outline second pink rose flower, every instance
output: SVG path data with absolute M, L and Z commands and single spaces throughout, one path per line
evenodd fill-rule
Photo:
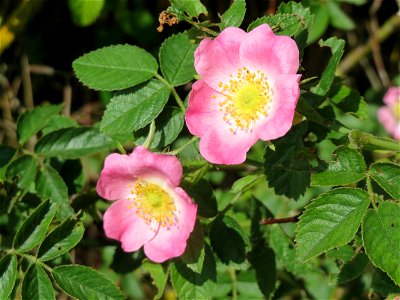
M 296 74 L 299 67 L 299 51 L 295 41 L 288 37 L 275 35 L 268 25 L 264 24 L 247 33 L 239 28 L 231 27 L 224 29 L 216 39 L 206 39 L 202 41 L 195 52 L 195 69 L 202 78 L 193 85 L 185 118 L 189 130 L 192 134 L 200 137 L 200 151 L 203 157 L 212 163 L 225 164 L 238 164 L 245 161 L 247 152 L 258 139 L 271 140 L 278 138 L 286 134 L 291 127 L 295 109 L 300 94 L 299 83 L 300 75 Z

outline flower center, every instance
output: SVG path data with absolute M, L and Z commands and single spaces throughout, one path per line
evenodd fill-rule
M 177 224 L 177 219 L 176 214 L 177 210 L 172 198 L 160 185 L 139 179 L 134 183 L 132 191 L 131 189 L 132 198 L 127 198 L 132 200 L 132 207 L 135 208 L 136 214 L 144 220 L 147 225 L 158 225 L 169 228 Z M 153 230 L 157 230 L 158 227 Z
M 395 120 L 399 122 L 400 120 L 400 103 L 397 103 L 393 105 L 392 109 L 392 113 L 395 119 Z
M 223 120 L 230 125 L 230 131 L 236 133 L 238 129 L 247 132 L 251 132 L 256 121 L 268 115 L 269 104 L 273 92 L 270 88 L 268 81 L 264 74 L 259 70 L 252 72 L 245 67 L 239 68 L 236 76 L 230 75 L 229 84 L 218 83 L 221 89 L 221 93 L 226 97 L 219 103 L 220 111 L 224 113 Z

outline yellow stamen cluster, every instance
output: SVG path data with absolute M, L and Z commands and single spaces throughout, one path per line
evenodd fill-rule
M 224 113 L 223 119 L 230 125 L 230 131 L 235 133 L 239 130 L 247 132 L 251 132 L 253 129 L 254 123 L 262 117 L 266 117 L 268 114 L 269 105 L 272 92 L 265 74 L 258 70 L 255 73 L 244 67 L 238 69 L 237 73 L 234 77 L 231 73 L 229 83 L 219 83 L 220 93 L 226 97 L 219 103 L 220 111 Z
M 136 214 L 146 222 L 155 232 L 159 226 L 170 228 L 177 224 L 177 216 L 176 218 L 177 209 L 173 200 L 169 194 L 158 184 L 139 179 L 136 181 L 131 190 L 132 197 L 127 198 L 133 202 L 131 208 L 133 208 Z

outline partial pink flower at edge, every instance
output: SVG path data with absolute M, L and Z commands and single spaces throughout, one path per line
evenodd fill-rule
M 400 140 L 400 87 L 390 87 L 386 93 L 383 100 L 386 105 L 382 107 L 378 110 L 377 115 L 379 121 L 384 127 L 389 134 L 396 140 Z
M 193 85 L 185 118 L 188 129 L 192 134 L 200 137 L 200 151 L 203 157 L 212 163 L 225 164 L 239 164 L 245 161 L 247 152 L 258 139 L 269 140 L 278 138 L 286 134 L 291 129 L 295 108 L 300 94 L 299 83 L 301 75 L 296 74 L 299 67 L 299 51 L 295 41 L 288 37 L 275 35 L 268 25 L 264 24 L 247 33 L 239 28 L 231 27 L 224 29 L 216 39 L 206 39 L 201 42 L 195 53 L 195 69 L 202 78 Z
M 177 158 L 173 156 L 153 153 L 139 145 L 130 155 L 112 154 L 107 157 L 96 188 L 97 193 L 102 197 L 108 200 L 114 201 L 104 214 L 104 228 L 106 236 L 120 241 L 125 252 L 135 251 L 144 246 L 145 253 L 150 260 L 160 262 L 182 255 L 186 247 L 187 240 L 194 227 L 197 211 L 197 207 L 183 189 L 178 186 L 182 176 L 182 167 Z

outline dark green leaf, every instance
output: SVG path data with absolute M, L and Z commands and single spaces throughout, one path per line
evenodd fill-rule
M 69 205 L 68 198 L 68 189 L 64 181 L 57 171 L 53 167 L 49 165 L 45 164 L 39 171 L 36 178 L 35 182 L 36 186 L 36 191 L 39 196 L 44 199 L 50 199 L 50 201 L 56 205 L 57 209 L 57 214 L 60 219 L 64 219 L 70 216 L 74 213 L 72 209 Z
M 45 127 L 43 127 L 42 131 L 44 136 L 45 135 L 49 134 L 49 133 L 60 129 L 72 127 L 77 127 L 79 126 L 77 122 L 75 120 L 63 115 L 55 115 L 47 122 Z
M 86 299 L 89 300 L 94 299 L 98 300 L 125 299 L 124 296 L 117 286 L 116 286 L 100 272 L 91 268 L 79 265 L 66 265 L 54 268 L 52 273 L 55 280 L 62 290 L 71 296 L 82 300 Z
M 400 200 L 400 166 L 395 164 L 387 163 L 376 163 L 371 165 L 369 174 L 381 187 L 393 197 L 398 200 Z
M 25 252 L 30 250 L 39 245 L 44 239 L 48 228 L 56 212 L 55 206 L 51 203 L 49 201 L 45 201 L 33 211 L 27 219 L 23 222 L 21 226 L 18 230 L 14 239 L 13 243 L 13 247 L 16 248 L 21 252 Z
M 50 157 L 55 156 L 59 156 L 63 158 L 69 158 L 73 159 L 76 158 L 115 147 L 115 143 L 111 138 L 94 128 L 67 128 L 58 130 L 51 133 L 42 138 L 35 147 L 35 153 Z
M 311 179 L 311 184 L 315 186 L 348 185 L 346 184 L 354 183 L 359 181 L 365 177 L 366 166 L 364 160 L 362 156 L 358 151 L 348 148 L 344 146 L 340 146 L 336 148 L 333 155 L 336 161 L 330 162 L 327 170 L 319 173 L 312 174 Z
M 4 180 L 6 176 L 6 170 L 8 165 L 12 160 L 16 152 L 16 149 L 4 145 L 0 145 L 0 181 Z
M 0 299 L 4 300 L 9 299 L 11 293 L 15 284 L 17 276 L 17 258 L 13 255 L 6 255 L 1 258 L 0 263 Z
M 181 131 L 183 127 L 184 123 L 184 116 L 181 110 L 177 108 L 173 107 L 166 107 L 163 111 L 157 118 L 155 121 L 155 125 L 156 129 L 153 140 L 149 148 L 151 149 L 156 148 L 162 148 L 172 143 L 177 137 Z M 141 129 L 135 133 L 136 140 L 135 141 L 136 144 L 143 144 L 146 139 L 147 135 L 149 131 L 148 127 L 144 127 L 146 128 Z
M 98 90 L 119 90 L 131 87 L 146 81 L 153 77 L 157 73 L 158 65 L 156 60 L 151 54 L 136 46 L 126 45 L 115 45 L 96 50 L 88 53 L 77 59 L 73 63 L 73 68 L 79 80 L 84 84 L 91 88 Z
M 207 15 L 207 11 L 206 7 L 202 4 L 200 0 L 171 0 L 171 2 L 176 9 L 186 12 L 190 17 L 197 17 L 201 14 L 203 13 L 203 14 Z
M 322 195 L 312 201 L 305 209 L 304 213 L 300 216 L 300 220 L 297 224 L 296 233 L 297 252 L 299 260 L 306 261 L 332 248 L 346 244 L 353 238 L 370 203 L 368 194 L 362 190 L 351 188 L 339 188 Z
M 27 190 L 30 186 L 34 180 L 36 175 L 37 162 L 36 158 L 30 155 L 24 155 L 11 162 L 7 169 L 6 173 L 6 177 L 11 180 L 17 177 L 18 179 L 18 186 L 22 189 Z
M 17 126 L 17 134 L 20 144 L 25 144 L 29 139 L 32 136 L 41 130 L 45 126 L 52 116 L 58 114 L 64 105 L 49 105 L 39 106 L 32 110 L 33 111 L 28 111 L 21 115 L 18 121 Z
M 246 270 L 245 272 L 241 272 L 237 275 L 236 282 L 236 286 L 237 290 L 239 293 L 243 298 L 241 299 L 264 299 L 263 294 L 259 288 L 259 285 L 258 285 L 256 272 L 253 270 Z
M 51 282 L 49 278 L 46 273 L 40 265 L 36 264 L 32 264 L 26 272 L 22 284 L 22 293 L 21 291 L 22 300 L 41 300 L 45 299 L 48 300 L 55 299 L 55 293 Z
M 160 264 L 153 263 L 146 259 L 146 260 L 143 261 L 142 266 L 147 272 L 149 272 L 151 277 L 152 277 L 154 285 L 157 287 L 157 293 L 154 297 L 154 299 L 159 299 L 162 297 L 168 278 L 168 276 L 164 270 L 162 265 Z
M 57 257 L 67 252 L 71 249 L 76 246 L 81 239 L 83 235 L 85 230 L 82 222 L 71 218 L 66 220 L 49 233 L 44 240 L 38 250 L 37 255 L 38 258 L 43 261 L 49 260 Z
M 277 14 L 266 16 L 259 18 L 254 21 L 249 25 L 248 30 L 249 31 L 263 24 L 268 24 L 275 33 L 279 35 L 293 36 L 304 29 L 304 24 L 299 20 L 301 20 L 298 16 L 289 14 L 281 14 L 277 13 Z
M 310 167 L 306 157 L 302 152 L 304 150 L 302 139 L 307 129 L 305 124 L 300 123 L 300 124 L 293 127 L 290 132 L 283 137 L 278 139 L 274 142 L 275 150 L 274 151 L 267 147 L 265 154 L 265 161 L 264 168 L 267 178 L 269 186 L 274 188 L 276 194 L 285 196 L 297 199 L 301 195 L 303 194 L 310 183 Z
M 160 113 L 163 109 L 170 95 L 170 90 L 166 85 L 158 80 L 153 80 L 134 88 L 120 92 L 113 97 L 107 107 L 100 125 L 102 131 L 113 134 L 131 132 L 142 128 L 154 120 Z
M 365 251 L 375 266 L 376 266 L 385 271 L 396 284 L 400 285 L 400 217 L 400 204 L 391 202 L 382 202 L 377 209 L 369 210 L 363 221 L 362 228 L 362 232 Z
M 187 33 L 183 32 L 172 36 L 165 40 L 161 46 L 159 52 L 160 68 L 166 80 L 171 84 L 175 86 L 181 85 L 186 83 L 193 79 L 194 75 L 196 72 L 194 68 L 194 52 L 197 46 L 194 42 L 190 40 Z
M 250 244 L 249 240 L 247 236 L 239 224 L 231 217 L 225 215 L 224 217 L 220 217 L 216 218 L 212 224 L 210 235 L 210 241 L 213 248 L 215 252 L 220 259 L 223 263 L 228 264 L 232 261 L 233 262 L 239 264 L 244 262 L 246 258 L 246 249 Z
M 252 265 L 256 272 L 256 275 L 258 286 L 265 297 L 268 299 L 275 289 L 276 279 L 276 270 L 275 255 L 274 251 L 270 248 L 265 246 L 264 242 L 260 242 L 254 246 L 251 252 L 250 261 Z
M 367 256 L 364 253 L 360 252 L 350 261 L 343 265 L 339 274 L 335 275 L 334 279 L 333 277 L 333 282 L 338 283 L 344 283 L 352 280 L 360 276 L 364 271 L 368 264 L 369 260 Z
M 231 26 L 235 27 L 239 27 L 241 24 L 244 18 L 246 11 L 246 4 L 245 0 L 234 0 L 228 10 L 224 12 L 221 16 L 221 21 L 220 26 L 221 30 Z
M 94 23 L 100 15 L 100 14 L 106 0 L 69 0 L 68 2 L 74 24 L 78 26 L 88 26 Z
M 327 94 L 334 79 L 336 69 L 339 63 L 344 51 L 344 47 L 345 43 L 344 40 L 339 39 L 336 37 L 332 37 L 324 41 L 320 41 L 319 45 L 322 47 L 331 47 L 332 55 L 325 69 L 317 86 L 313 87 L 311 91 L 319 95 L 323 96 Z
M 194 183 L 187 182 L 185 180 L 182 184 L 185 190 L 190 196 L 198 205 L 198 212 L 197 210 L 198 215 L 203 217 L 210 218 L 214 217 L 218 212 L 217 202 L 212 188 L 208 181 L 203 178 Z
M 375 269 L 375 271 L 372 278 L 371 288 L 375 291 L 379 292 L 383 297 L 387 297 L 389 293 L 400 293 L 400 287 L 395 284 L 389 277 L 388 275 L 379 269 Z
M 316 2 L 310 1 L 311 6 L 310 7 L 311 12 L 314 16 L 313 24 L 310 29 L 308 38 L 307 43 L 310 44 L 314 42 L 320 38 L 323 35 L 327 28 L 329 24 L 329 11 L 327 3 L 323 2 Z M 315 3 L 315 5 L 311 4 Z
M 352 30 L 355 28 L 355 24 L 351 18 L 345 14 L 341 8 L 333 1 L 328 1 L 328 5 L 330 17 L 331 24 L 335 27 L 342 30 Z
M 356 113 L 359 109 L 360 104 L 363 98 L 358 91 L 352 89 L 341 83 L 332 86 L 329 92 L 329 97 L 332 103 L 344 112 L 349 113 Z
M 204 262 L 204 257 L 205 253 L 204 246 L 204 234 L 202 224 L 197 220 L 193 232 L 190 234 L 185 251 L 181 257 L 181 259 L 186 265 L 188 267 L 195 272 L 200 273 L 202 269 Z
M 208 299 L 212 299 L 213 292 L 215 288 L 216 274 L 216 266 L 214 256 L 208 245 L 205 246 L 205 254 L 202 268 L 200 273 L 195 272 L 179 260 L 174 262 L 171 269 L 171 281 L 173 287 L 178 294 L 179 300 Z

